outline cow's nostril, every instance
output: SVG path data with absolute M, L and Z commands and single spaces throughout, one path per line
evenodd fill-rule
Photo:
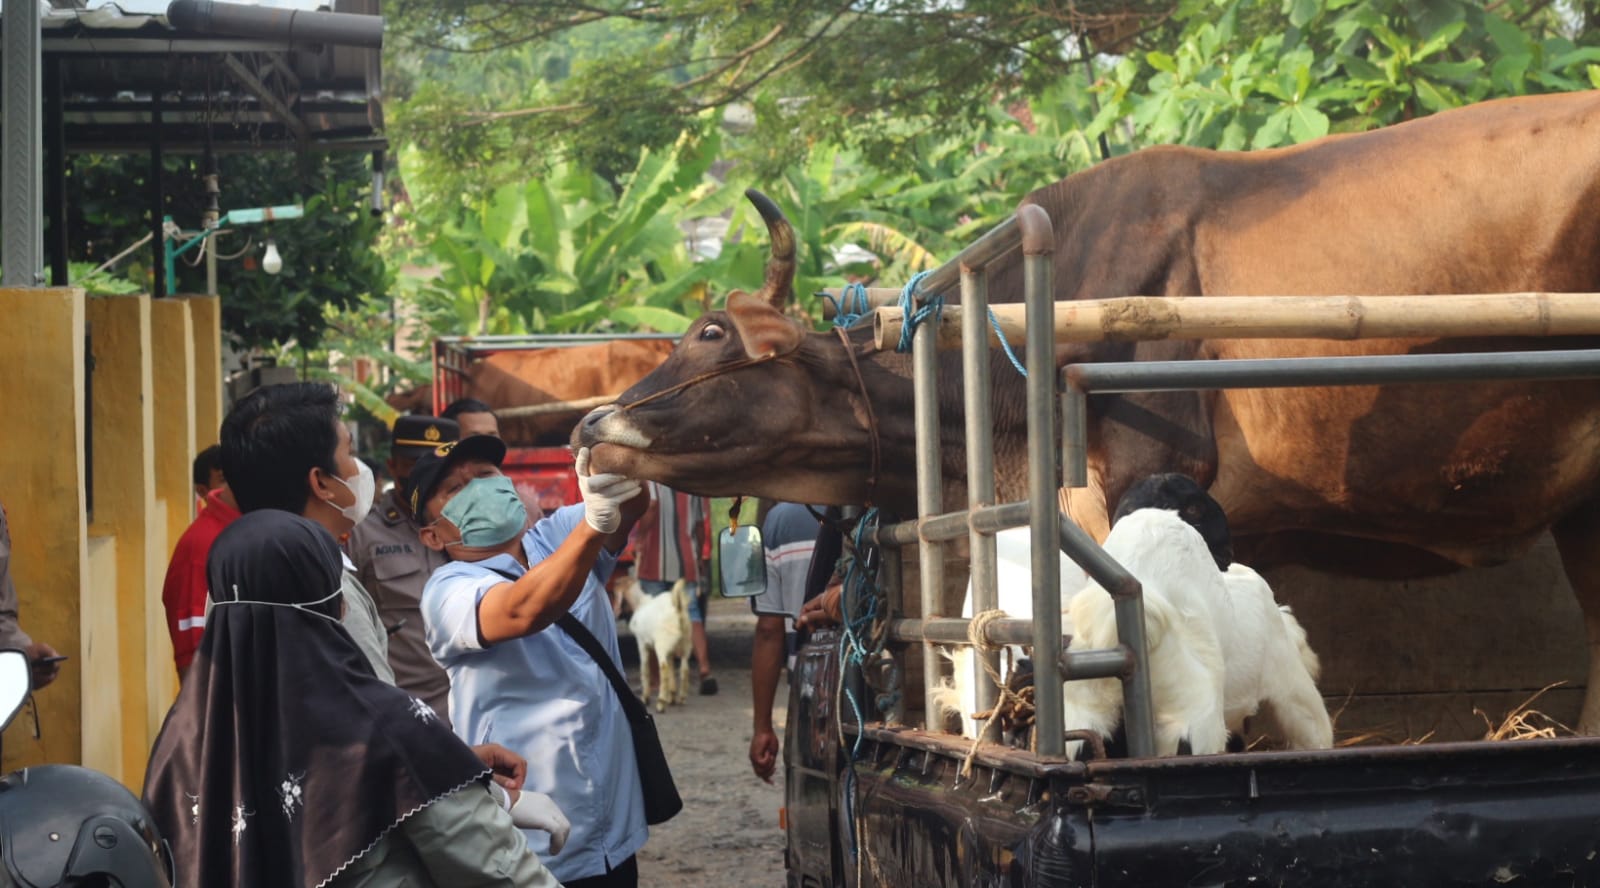
M 583 424 L 585 428 L 592 428 L 612 412 L 615 408 L 607 407 L 601 407 L 593 410 L 584 417 Z

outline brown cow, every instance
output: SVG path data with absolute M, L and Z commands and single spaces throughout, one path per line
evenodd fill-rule
M 473 362 L 468 369 L 461 396 L 479 399 L 496 410 L 617 395 L 660 365 L 673 348 L 673 342 L 663 339 L 624 339 L 588 345 L 496 352 Z M 562 445 L 582 412 L 581 408 L 569 412 L 531 416 L 501 416 L 501 435 L 516 445 Z M 389 403 L 397 409 L 413 408 L 422 397 L 422 412 L 431 412 L 432 386 L 390 396 Z
M 1101 164 L 1026 197 L 1050 213 L 1056 232 L 1054 276 L 1058 299 L 1143 295 L 1373 294 L 1600 290 L 1600 91 L 1491 102 L 1364 134 L 1332 137 L 1292 148 L 1230 154 L 1172 147 L 1147 150 Z M 1090 495 L 1072 498 L 1073 518 L 1103 538 L 1107 509 L 1135 479 L 1154 471 L 1181 470 L 1202 479 L 1228 512 L 1243 558 L 1334 556 L 1345 573 L 1391 575 L 1396 553 L 1412 554 L 1419 569 L 1495 564 L 1518 556 L 1546 529 L 1551 529 L 1586 619 L 1592 664 L 1580 730 L 1600 731 L 1600 384 L 1505 382 L 1470 385 L 1254 390 L 1099 397 L 1090 400 Z M 790 296 L 793 240 L 784 222 L 765 212 L 775 242 L 764 290 L 699 319 L 664 366 L 579 427 L 599 465 L 705 494 L 750 493 L 804 501 L 860 502 L 868 491 L 868 442 L 861 400 L 843 345 L 833 334 L 805 334 L 774 309 Z M 1220 341 L 1111 344 L 1063 348 L 1062 362 L 1345 355 L 1593 346 L 1592 340 L 1481 340 L 1467 341 Z M 882 430 L 886 466 L 878 499 L 909 512 L 911 415 L 907 360 L 858 347 L 867 394 Z M 998 458 L 1021 468 L 1020 382 L 996 365 Z M 946 473 L 963 473 L 957 360 L 941 362 Z M 629 406 L 681 380 L 767 352 L 778 357 L 705 379 L 673 396 Z M 998 271 L 990 286 L 996 300 L 1020 300 L 1020 268 Z M 1023 496 L 1015 474 L 1000 479 L 1003 499 Z M 1317 546 L 1283 547 L 1285 537 Z

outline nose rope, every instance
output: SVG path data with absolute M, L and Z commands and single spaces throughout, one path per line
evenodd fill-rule
M 871 467 L 867 485 L 866 507 L 873 507 L 881 466 L 881 444 L 878 423 L 855 351 L 844 328 L 836 326 L 834 330 L 838 335 L 848 358 L 862 397 L 867 420 L 867 428 L 870 444 Z M 627 411 L 708 380 L 786 356 L 798 350 L 798 346 L 785 352 L 773 352 L 712 369 L 625 405 L 618 406 L 618 412 Z
M 834 330 L 838 335 L 843 345 L 856 379 L 861 394 L 866 415 L 871 455 L 871 467 L 867 484 L 866 507 L 871 508 L 875 505 L 875 494 L 881 467 L 881 447 L 879 430 L 869 394 L 855 352 L 844 327 L 835 325 Z
M 618 407 L 619 412 L 630 410 L 639 406 L 677 392 L 704 381 L 730 373 L 734 371 L 763 363 L 788 354 L 792 352 L 774 352 L 753 358 L 748 358 L 732 364 L 710 370 L 673 385 L 633 402 Z

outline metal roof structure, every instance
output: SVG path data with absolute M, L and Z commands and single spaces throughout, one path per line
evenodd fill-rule
M 301 38 L 226 35 L 178 26 L 169 20 L 165 1 L 123 0 L 78 8 L 40 5 L 45 114 L 58 101 L 66 153 L 149 152 L 158 138 L 164 152 L 236 151 L 334 149 L 370 151 L 383 148 L 380 49 L 317 43 Z M 377 16 L 379 0 L 332 0 L 331 12 Z M 312 0 L 251 5 L 283 15 L 330 9 Z
M 374 193 L 381 193 L 384 140 L 381 107 L 381 0 L 170 0 L 15 0 L 0 9 L 0 280 L 7 287 L 44 284 L 43 218 L 52 218 L 49 279 L 60 287 L 68 281 L 64 185 L 69 156 L 82 153 L 141 153 L 151 157 L 150 198 L 156 293 L 165 293 L 162 158 L 165 153 L 203 153 L 209 169 L 216 154 L 227 152 L 354 150 L 373 154 Z

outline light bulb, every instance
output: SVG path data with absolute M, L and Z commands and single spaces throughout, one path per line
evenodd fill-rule
M 262 261 L 262 268 L 267 274 L 276 275 L 281 271 L 283 263 L 274 240 L 269 238 L 266 243 L 265 254 Z

